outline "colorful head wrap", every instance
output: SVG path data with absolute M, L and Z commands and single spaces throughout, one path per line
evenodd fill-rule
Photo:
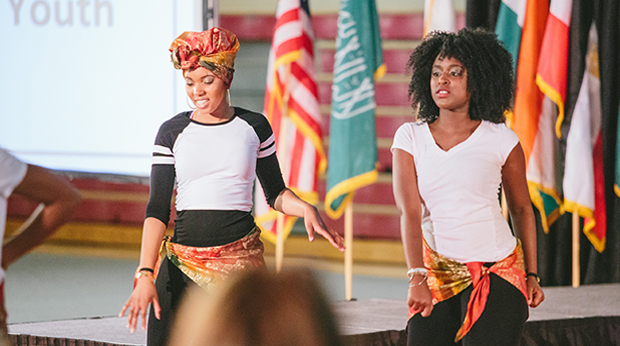
M 184 32 L 174 40 L 169 49 L 171 53 L 171 59 L 176 69 L 182 69 L 184 73 L 188 70 L 200 67 L 204 67 L 208 69 L 225 82 L 226 86 L 230 86 L 233 78 L 234 68 L 234 60 L 239 49 L 240 45 L 236 35 L 226 29 L 215 27 L 206 31 L 200 32 Z

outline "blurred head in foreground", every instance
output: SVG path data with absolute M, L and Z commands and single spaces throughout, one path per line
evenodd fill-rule
M 333 313 L 322 289 L 309 271 L 296 270 L 284 271 L 278 274 L 256 270 L 249 270 L 237 273 L 221 284 L 209 295 L 201 289 L 196 289 L 188 294 L 179 311 L 170 339 L 170 346 L 208 346 L 212 345 L 225 346 L 337 346 L 342 345 Z

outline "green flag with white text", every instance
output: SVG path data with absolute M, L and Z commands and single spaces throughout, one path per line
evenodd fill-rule
M 333 77 L 328 165 L 327 192 L 325 200 L 325 212 L 332 218 L 340 218 L 347 204 L 351 203 L 354 191 L 359 188 L 372 183 L 377 179 L 377 147 L 375 125 L 375 81 L 386 73 L 383 63 L 378 17 L 374 0 L 342 0 L 338 20 L 338 30 Z

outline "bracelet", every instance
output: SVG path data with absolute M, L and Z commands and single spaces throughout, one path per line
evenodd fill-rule
M 143 277 L 149 277 L 152 282 L 154 282 L 154 278 L 150 268 L 145 268 L 148 270 L 143 270 L 137 271 L 133 281 L 133 288 L 135 289 L 137 285 L 139 279 Z
M 527 278 L 527 277 L 531 276 L 535 278 L 536 279 L 538 283 L 540 283 L 540 279 L 538 275 L 536 273 L 528 272 L 526 275 L 526 280 Z
M 154 271 L 152 268 L 147 267 L 143 267 L 139 269 L 138 272 L 146 271 L 152 273 L 153 275 Z
M 428 272 L 426 268 L 412 268 L 408 270 L 407 275 L 409 279 L 409 287 L 415 287 L 420 285 L 427 280 L 428 276 Z M 410 283 L 415 275 L 421 275 L 424 277 L 418 283 L 414 284 Z

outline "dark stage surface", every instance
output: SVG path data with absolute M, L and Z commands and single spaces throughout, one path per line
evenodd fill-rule
M 527 324 L 522 345 L 594 345 L 598 346 L 611 345 L 620 345 L 620 284 L 608 284 L 606 285 L 588 285 L 577 288 L 567 287 L 557 287 L 545 288 L 546 300 L 540 307 L 530 310 L 530 318 Z M 9 331 L 18 345 L 144 345 L 145 333 L 140 330 L 131 335 L 125 327 L 126 318 L 103 317 L 95 318 L 33 323 L 9 324 Z M 404 345 L 404 332 L 407 310 L 405 301 L 381 299 L 372 299 L 361 301 L 339 301 L 335 303 L 335 310 L 339 318 L 341 331 L 350 344 L 361 345 Z

